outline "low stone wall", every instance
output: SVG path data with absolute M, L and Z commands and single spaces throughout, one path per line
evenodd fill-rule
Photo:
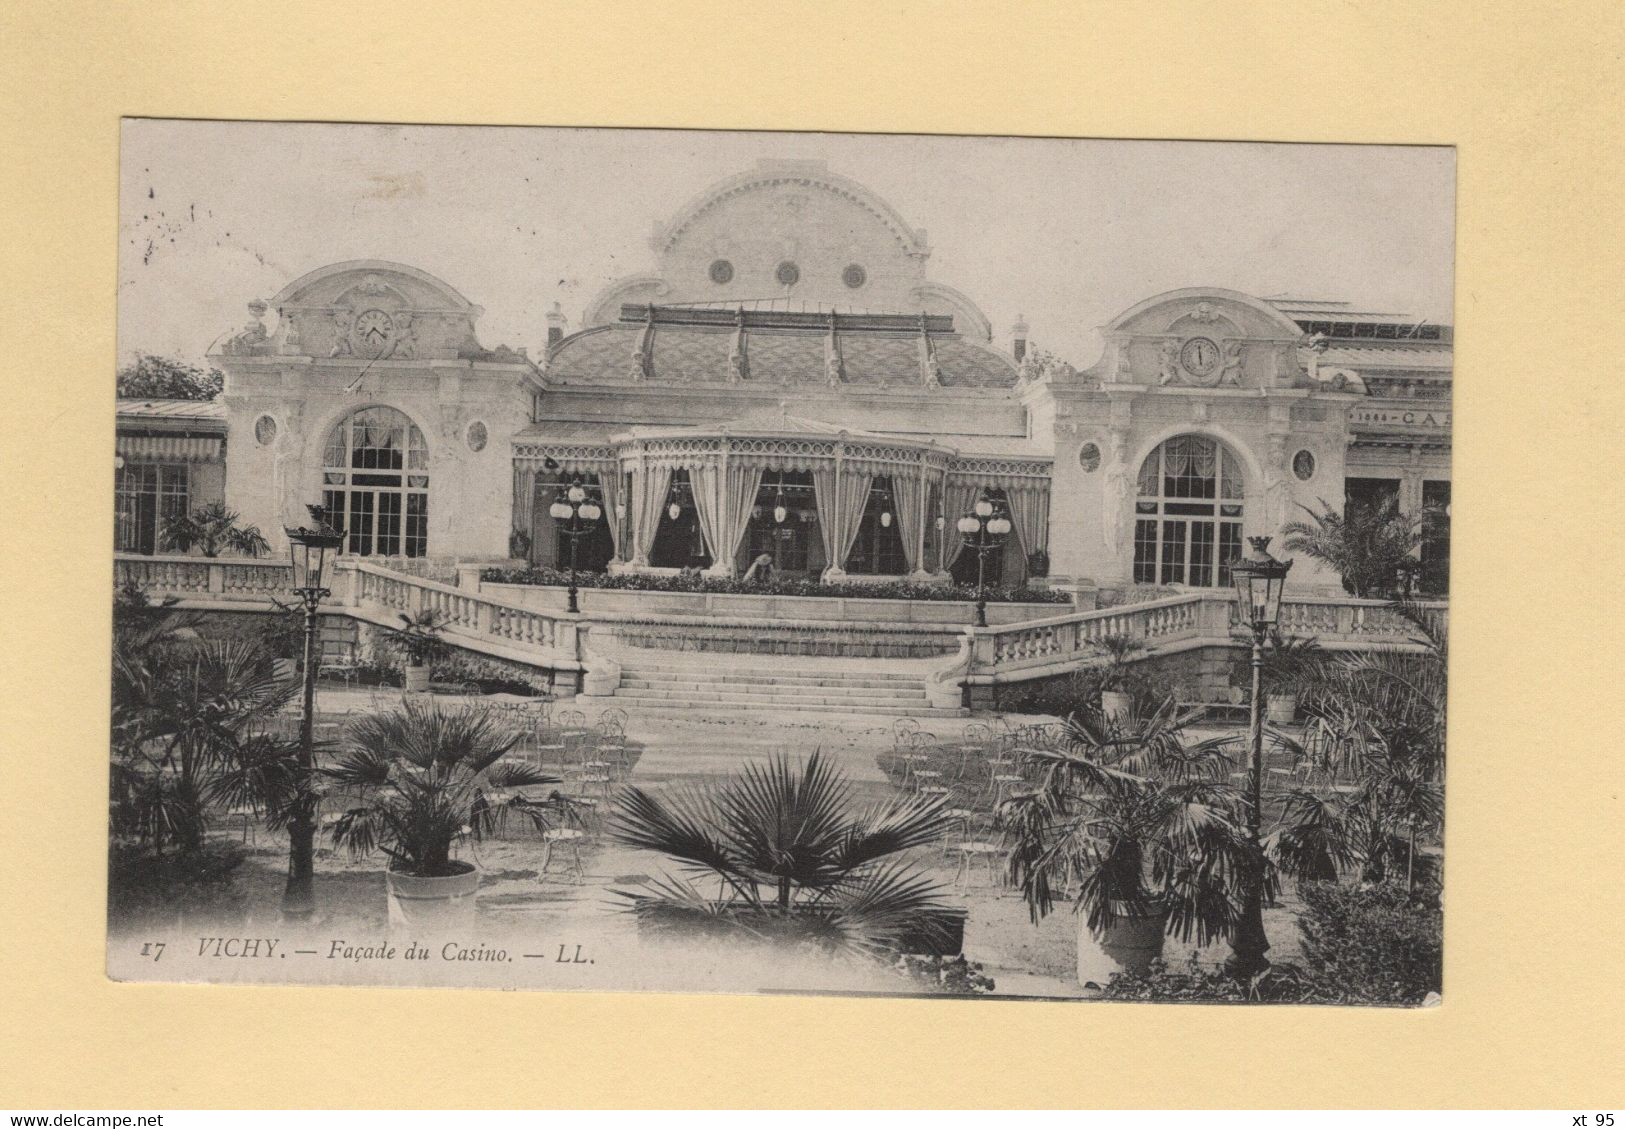
M 594 636 L 609 635 L 622 645 L 641 648 L 678 651 L 865 658 L 924 658 L 950 655 L 960 646 L 958 635 L 932 632 L 842 630 L 838 625 L 807 630 L 783 629 L 764 631 L 761 627 L 696 624 L 677 626 L 662 624 L 622 623 L 594 626 Z
M 820 597 L 691 592 L 665 592 L 601 588 L 580 588 L 577 600 L 583 614 L 711 616 L 730 619 L 801 620 L 862 623 L 883 622 L 968 626 L 975 621 L 975 605 L 971 602 Z M 479 582 L 478 592 L 537 611 L 562 612 L 567 605 L 567 590 L 560 587 Z M 988 624 L 995 626 L 1052 617 L 1071 610 L 1068 605 L 1048 603 L 988 603 Z M 461 570 L 459 584 L 469 587 L 469 570 Z
M 1159 684 L 1163 684 L 1182 701 L 1232 702 L 1231 675 L 1236 660 L 1245 657 L 1241 646 L 1202 646 L 1174 653 L 1143 658 L 1133 664 L 1133 670 Z M 1019 709 L 1031 703 L 1039 703 L 1032 712 L 1051 712 L 1047 704 L 1061 701 L 1077 691 L 1073 683 L 1081 671 L 1023 682 L 973 688 L 974 704 L 981 708 Z

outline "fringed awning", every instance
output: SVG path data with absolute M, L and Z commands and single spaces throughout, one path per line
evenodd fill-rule
M 146 435 L 119 435 L 116 439 L 116 455 L 132 462 L 173 462 L 196 463 L 219 462 L 222 458 L 223 440 L 217 437 L 168 436 Z

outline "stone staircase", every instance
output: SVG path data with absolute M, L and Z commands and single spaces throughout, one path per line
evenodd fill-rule
M 618 655 L 622 676 L 612 699 L 615 705 L 644 712 L 680 712 L 690 716 L 707 713 L 811 713 L 922 718 L 966 716 L 968 710 L 932 709 L 927 699 L 924 670 L 875 669 L 884 666 L 911 668 L 918 664 L 900 662 L 839 664 L 780 656 L 761 656 L 754 665 L 716 659 L 737 660 L 739 655 L 644 653 L 638 656 Z

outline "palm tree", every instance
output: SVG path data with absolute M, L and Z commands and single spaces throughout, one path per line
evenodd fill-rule
M 1339 573 L 1346 591 L 1357 598 L 1376 598 L 1392 593 L 1399 565 L 1410 558 L 1424 538 L 1422 517 L 1400 513 L 1398 498 L 1390 498 L 1375 505 L 1351 505 L 1341 514 L 1320 498 L 1320 511 L 1300 505 L 1312 520 L 1290 522 L 1282 528 L 1285 549 L 1322 562 Z
M 269 553 L 270 545 L 257 527 L 239 525 L 240 515 L 218 501 L 191 511 L 172 514 L 165 520 L 162 531 L 162 541 L 165 548 L 188 553 L 195 547 L 201 555 L 211 558 L 219 556 L 222 550 L 241 555 L 256 557 Z
M 637 787 L 627 788 L 611 818 L 611 835 L 624 844 L 661 852 L 677 863 L 684 876 L 656 878 L 639 891 L 618 891 L 645 927 L 808 944 L 827 951 L 873 953 L 894 949 L 907 937 L 942 932 L 948 909 L 939 898 L 943 892 L 907 864 L 890 857 L 936 840 L 947 828 L 941 801 L 913 796 L 890 798 L 854 814 L 850 783 L 817 751 L 800 765 L 781 755 L 766 763 L 749 763 L 733 778 L 659 798 Z M 694 884 L 701 879 L 716 879 L 719 893 L 713 898 Z
M 340 789 L 353 789 L 361 797 L 333 823 L 332 840 L 358 858 L 382 849 L 395 872 L 418 877 L 441 877 L 459 872 L 451 862 L 451 849 L 469 827 L 476 840 L 503 832 L 510 818 L 520 818 L 538 830 L 548 830 L 553 818 L 571 813 L 568 799 L 555 791 L 542 800 L 531 799 L 516 789 L 561 782 L 530 765 L 504 760 L 521 736 L 502 725 L 492 713 L 473 705 L 451 712 L 409 701 L 399 711 L 362 717 L 348 728 L 348 748 L 320 775 Z
M 1167 911 L 1166 934 L 1202 944 L 1230 936 L 1239 920 L 1245 843 L 1242 793 L 1226 781 L 1231 762 L 1223 751 L 1223 739 L 1186 744 L 1182 732 L 1195 715 L 1179 715 L 1171 698 L 1148 717 L 1073 715 L 1057 748 L 1029 754 L 1044 772 L 1039 789 L 1006 802 L 1003 813 L 1012 831 L 1011 879 L 1022 890 L 1035 923 L 1052 910 L 1058 891 L 1077 882 L 1076 904 L 1090 930 L 1099 935 L 1121 918 L 1149 916 Z

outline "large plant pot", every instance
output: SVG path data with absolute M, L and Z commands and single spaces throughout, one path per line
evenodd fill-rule
M 471 863 L 455 862 L 454 867 L 463 868 L 459 873 L 442 877 L 419 877 L 385 871 L 389 923 L 391 930 L 411 930 L 420 934 L 432 935 L 465 932 L 472 928 L 475 921 L 476 898 L 480 882 L 480 873 Z
M 430 677 L 430 667 L 426 665 L 409 665 L 404 666 L 403 684 L 405 692 L 416 693 L 428 692 Z
M 1102 712 L 1109 718 L 1122 718 L 1132 716 L 1132 697 L 1128 693 L 1112 690 L 1102 690 L 1101 695 Z
M 1093 985 L 1104 988 L 1114 974 L 1145 975 L 1152 961 L 1162 955 L 1167 914 L 1166 910 L 1143 916 L 1128 916 L 1121 911 L 1111 924 L 1098 935 L 1089 929 L 1086 914 L 1079 914 L 1078 955 L 1078 980 L 1081 985 Z
M 1270 723 L 1279 726 L 1288 726 L 1294 723 L 1297 710 L 1297 697 L 1293 694 L 1272 694 L 1266 699 L 1266 717 Z

